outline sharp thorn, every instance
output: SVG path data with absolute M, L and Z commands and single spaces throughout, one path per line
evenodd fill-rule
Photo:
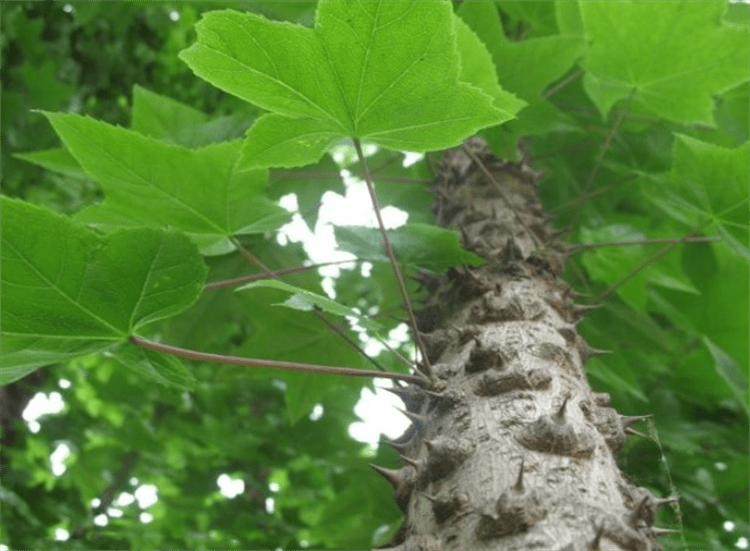
M 523 457 L 520 465 L 518 474 L 514 488 L 517 493 L 523 493 L 524 489 L 523 483 L 524 463 L 525 459 Z
M 624 431 L 626 434 L 639 436 L 644 438 L 648 438 L 646 435 L 629 427 L 624 429 Z
M 370 463 L 370 467 L 376 472 L 385 478 L 395 489 L 399 488 L 401 484 L 403 484 L 405 478 L 402 472 L 398 470 L 389 469 Z
M 379 443 L 381 444 L 385 444 L 389 446 L 393 449 L 400 455 L 404 454 L 407 450 L 409 444 L 400 443 L 390 440 L 380 440 Z
M 566 397 L 558 410 L 554 416 L 556 421 L 561 424 L 565 422 L 565 416 L 566 406 L 570 396 L 566 396 Z
M 400 459 L 405 463 L 412 466 L 413 467 L 418 470 L 421 470 L 424 465 L 424 461 L 422 460 L 416 460 L 404 455 L 400 455 Z
M 665 529 L 664 528 L 652 527 L 651 530 L 655 537 L 660 537 L 675 534 L 679 534 L 680 532 L 679 530 Z
M 648 506 L 651 496 L 646 494 L 636 507 L 631 514 L 629 519 L 629 523 L 631 527 L 636 528 L 640 519 L 643 518 L 645 510 Z
M 624 416 L 620 415 L 620 421 L 623 429 L 628 428 L 633 424 L 648 419 L 651 415 L 635 416 Z
M 428 417 L 405 410 L 401 408 L 395 408 L 404 414 L 408 418 L 419 428 L 423 428 L 426 427 L 428 421 Z

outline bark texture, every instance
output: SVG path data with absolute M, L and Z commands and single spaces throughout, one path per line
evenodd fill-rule
M 660 530 L 652 528 L 656 506 L 672 500 L 660 500 L 625 480 L 615 460 L 631 424 L 641 419 L 620 417 L 609 405 L 609 395 L 593 393 L 587 381 L 584 364 L 596 352 L 587 345 L 575 330 L 586 308 L 573 303 L 571 287 L 560 280 L 564 251 L 545 226 L 545 217 L 537 198 L 537 176 L 525 166 L 501 162 L 487 154 L 476 138 L 466 144 L 489 167 L 494 183 L 461 148 L 447 153 L 436 185 L 438 221 L 461 232 L 466 247 L 489 260 L 482 268 L 455 268 L 442 278 L 423 277 L 431 292 L 419 322 L 437 381 L 429 392 L 415 387 L 396 387 L 414 424 L 392 444 L 401 454 L 403 465 L 398 471 L 374 467 L 393 484 L 397 503 L 406 514 L 402 530 L 390 546 L 401 551 L 500 550 L 595 550 L 660 551 L 656 538 Z

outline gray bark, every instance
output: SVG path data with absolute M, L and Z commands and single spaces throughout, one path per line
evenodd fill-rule
M 624 418 L 609 407 L 609 395 L 592 392 L 583 365 L 594 352 L 575 330 L 586 308 L 575 304 L 571 287 L 560 279 L 565 254 L 548 229 L 537 196 L 536 175 L 525 166 L 501 162 L 486 153 L 477 139 L 466 143 L 490 169 L 497 183 L 492 183 L 465 152 L 457 148 L 446 155 L 436 186 L 439 222 L 462 233 L 465 246 L 488 259 L 486 267 L 453 269 L 441 279 L 423 278 L 432 293 L 419 320 L 437 382 L 429 393 L 414 387 L 397 389 L 414 423 L 393 445 L 402 455 L 403 467 L 397 470 L 376 469 L 394 485 L 396 501 L 405 513 L 404 527 L 390 545 L 399 551 L 502 550 L 597 550 L 660 551 L 656 538 L 660 531 L 652 527 L 656 507 L 666 502 L 627 482 L 615 460 L 631 424 L 640 418 Z

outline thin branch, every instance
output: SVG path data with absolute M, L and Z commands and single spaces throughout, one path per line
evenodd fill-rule
M 275 279 L 279 279 L 278 275 L 264 264 L 264 263 L 249 251 L 243 247 L 243 245 L 235 238 L 231 236 L 230 241 L 233 243 L 240 253 L 243 256 L 252 264 L 271 277 Z
M 426 375 L 431 376 L 432 374 L 431 366 L 427 355 L 426 350 L 418 329 L 416 319 L 413 312 L 406 287 L 391 243 L 387 231 L 383 222 L 378 201 L 372 182 L 368 166 L 362 150 L 360 141 L 357 139 L 353 140 L 364 174 L 366 183 L 383 239 L 388 256 L 405 306 L 409 316 L 411 327 L 417 346 L 421 353 L 423 362 L 424 371 Z
M 194 360 L 253 367 L 263 367 L 294 371 L 323 373 L 339 375 L 384 378 L 395 380 L 401 380 L 422 386 L 426 385 L 428 381 L 422 376 L 407 374 L 342 367 L 336 367 L 302 363 L 267 360 L 226 355 L 207 353 L 172 346 L 152 341 L 134 335 L 128 340 L 139 346 L 180 357 Z
M 703 237 L 693 236 L 680 238 L 658 238 L 628 241 L 620 241 L 593 243 L 576 245 L 571 247 L 566 250 L 567 253 L 573 253 L 587 250 L 595 248 L 608 247 L 630 246 L 648 244 L 666 244 L 673 243 L 677 244 L 684 243 L 699 243 L 720 241 L 723 239 L 719 236 L 707 236 Z
M 253 274 L 231 279 L 214 281 L 204 284 L 204 290 L 232 286 L 263 279 L 267 279 L 272 276 L 265 272 Z M 350 263 L 356 262 L 356 259 L 353 260 L 343 260 L 327 262 L 316 264 L 295 266 L 290 268 L 281 269 L 276 271 L 277 276 L 300 272 L 330 265 Z
M 634 87 L 625 102 L 622 108 L 618 113 L 604 141 L 601 146 L 587 178 L 582 195 L 587 195 L 601 165 L 604 156 L 609 149 L 616 133 L 619 129 L 626 114 L 636 91 Z M 568 227 L 575 227 L 580 217 L 582 209 L 579 209 L 575 214 Z
M 523 220 L 518 212 L 509 200 L 503 191 L 502 188 L 493 175 L 479 157 L 464 144 L 462 144 L 462 148 L 471 158 L 494 186 L 507 207 L 512 211 L 515 217 L 536 245 L 541 245 L 540 241 L 534 233 L 530 229 Z
M 310 178 L 331 178 L 340 177 L 339 173 L 325 172 L 313 172 L 301 174 L 301 173 L 279 171 L 274 173 L 275 176 L 283 178 L 291 178 L 296 176 L 299 180 Z M 392 182 L 419 183 L 427 183 L 431 181 L 427 178 L 408 176 L 384 176 L 381 180 Z M 301 178 L 300 176 L 305 176 L 305 178 Z M 361 175 L 355 174 L 356 177 Z
M 593 301 L 595 303 L 599 303 L 617 289 L 626 283 L 651 264 L 655 262 L 672 250 L 679 244 L 684 243 L 694 234 L 700 231 L 704 227 L 710 223 L 710 220 L 697 227 L 688 235 L 670 244 L 646 259 L 637 267 L 607 290 Z
M 370 356 L 363 350 L 361 346 L 348 336 L 340 326 L 326 317 L 316 306 L 313 311 L 318 314 L 319 319 L 330 329 L 338 335 L 354 348 L 371 363 L 378 369 L 382 371 L 388 371 L 378 363 L 376 359 Z M 407 364 L 410 369 L 412 364 Z
M 561 204 L 547 210 L 547 212 L 551 214 L 564 210 L 568 208 L 576 207 L 580 204 L 599 195 L 606 193 L 625 184 L 635 181 L 639 176 L 635 175 L 622 180 L 589 193 L 580 195 L 575 199 Z
M 560 90 L 579 77 L 584 73 L 581 69 L 577 69 L 568 75 L 548 90 L 547 90 L 543 96 L 544 100 L 548 98 L 559 92 Z

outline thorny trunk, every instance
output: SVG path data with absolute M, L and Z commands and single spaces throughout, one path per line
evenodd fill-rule
M 584 363 L 594 352 L 575 331 L 585 308 L 574 304 L 570 286 L 560 280 L 564 254 L 545 227 L 544 215 L 537 199 L 536 175 L 525 166 L 500 162 L 485 153 L 478 139 L 466 144 L 489 167 L 497 183 L 492 183 L 466 153 L 459 148 L 447 153 L 436 187 L 441 223 L 462 232 L 465 246 L 489 259 L 485 267 L 452 269 L 443 279 L 423 278 L 432 293 L 419 320 L 437 383 L 430 392 L 406 386 L 394 389 L 403 399 L 414 424 L 392 445 L 402 454 L 403 467 L 397 471 L 374 467 L 393 484 L 397 502 L 406 514 L 403 527 L 390 546 L 399 551 L 500 550 L 602 550 L 653 551 L 662 549 L 655 538 L 666 532 L 652 527 L 656 506 L 673 500 L 661 500 L 627 482 L 615 461 L 631 423 L 641 418 L 624 418 L 609 407 L 609 395 L 593 393 L 585 376 Z

